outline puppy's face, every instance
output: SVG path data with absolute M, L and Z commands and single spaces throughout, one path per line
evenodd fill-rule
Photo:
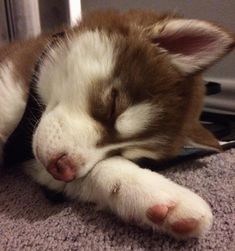
M 115 154 L 120 154 L 130 159 L 145 157 L 159 159 L 166 156 L 166 151 L 170 151 L 172 143 L 181 132 L 184 115 L 187 111 L 187 103 L 191 96 L 192 85 L 186 88 L 185 83 L 189 75 L 206 66 L 226 51 L 232 39 L 216 27 L 194 21 L 190 23 L 185 23 L 181 20 L 173 20 L 163 26 L 157 24 L 148 30 L 130 25 L 128 34 L 123 34 L 116 32 L 108 32 L 104 29 L 84 30 L 71 36 L 66 42 L 51 50 L 50 54 L 42 66 L 38 91 L 40 97 L 46 108 L 35 131 L 33 139 L 33 149 L 36 157 L 56 179 L 67 181 L 83 176 L 101 160 Z M 200 32 L 205 29 L 210 30 L 202 41 L 202 47 L 206 49 L 211 46 L 217 53 L 215 57 L 210 58 L 205 51 L 201 52 L 201 48 L 198 44 Z M 196 40 L 192 49 L 188 43 L 181 45 L 179 40 L 186 34 L 190 43 Z M 176 46 L 172 49 L 172 45 L 168 43 L 172 37 Z M 222 42 L 226 45 L 220 50 L 218 46 Z M 205 60 L 199 59 L 202 55 L 206 54 Z M 188 29 L 191 24 L 192 29 Z

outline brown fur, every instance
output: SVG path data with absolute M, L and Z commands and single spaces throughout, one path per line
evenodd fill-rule
M 33 68 L 36 62 L 42 51 L 48 42 L 49 37 L 43 35 L 35 39 L 31 39 L 26 41 L 15 42 L 0 48 L 0 63 L 4 63 L 5 60 L 9 59 L 14 63 L 15 69 L 15 77 L 21 79 L 25 87 L 28 89 L 30 81 L 32 74 Z
M 159 49 L 152 43 L 153 39 L 149 29 L 153 24 L 178 17 L 177 15 L 168 13 L 161 15 L 154 12 L 132 11 L 125 13 L 120 13 L 113 11 L 101 11 L 85 16 L 81 24 L 72 29 L 70 28 L 66 29 L 67 36 L 72 38 L 75 34 L 84 30 L 104 30 L 111 36 L 116 36 L 116 46 L 119 52 L 118 63 L 114 71 L 113 78 L 108 80 L 107 83 L 95 83 L 90 98 L 90 111 L 92 116 L 99 121 L 102 127 L 107 129 L 103 139 L 99 144 L 103 145 L 108 143 L 155 137 L 161 137 L 165 138 L 165 142 L 143 147 L 152 150 L 157 149 L 162 158 L 167 158 L 178 154 L 183 145 L 187 142 L 188 138 L 199 144 L 207 145 L 216 149 L 221 150 L 218 142 L 213 135 L 199 124 L 199 118 L 202 108 L 202 102 L 204 94 L 204 87 L 200 73 L 188 76 L 184 76 L 170 63 L 168 55 Z M 123 112 L 129 105 L 138 103 L 146 100 L 151 101 L 154 105 L 162 105 L 164 112 L 161 117 L 157 117 L 144 132 L 129 138 L 122 139 L 111 125 L 117 116 Z M 28 88 L 33 68 L 38 57 L 51 38 L 51 34 L 47 34 L 31 40 L 14 43 L 0 49 L 0 63 L 9 58 L 13 61 L 16 69 L 15 75 L 23 80 L 25 86 Z M 121 84 L 111 88 L 114 96 L 115 94 L 115 104 L 113 103 L 113 98 L 107 97 L 104 103 L 99 93 L 107 86 L 112 86 L 116 78 L 121 79 Z M 115 105 L 115 115 L 110 109 L 113 105 Z M 227 51 L 231 50 L 233 44 Z
M 144 133 L 135 136 L 131 138 L 122 139 L 112 130 L 104 140 L 103 144 L 116 142 L 150 138 L 154 136 L 166 136 L 167 142 L 160 145 L 162 158 L 165 158 L 176 155 L 189 138 L 199 144 L 207 145 L 216 149 L 222 150 L 218 142 L 211 133 L 201 126 L 198 122 L 202 108 L 204 93 L 204 86 L 200 74 L 184 77 L 170 64 L 167 55 L 158 50 L 147 41 L 145 37 L 141 37 L 139 30 L 139 26 L 146 27 L 162 20 L 178 17 L 174 15 L 160 15 L 150 12 L 138 12 L 134 11 L 123 15 L 121 19 L 117 14 L 112 12 L 106 13 L 97 13 L 91 17 L 85 18 L 83 25 L 91 29 L 105 29 L 112 34 L 120 34 L 120 39 L 118 45 L 120 52 L 117 66 L 115 70 L 114 77 L 110 82 L 114 81 L 115 77 L 121 79 L 122 85 L 119 89 L 118 105 L 122 107 L 120 113 L 126 109 L 131 104 L 142 102 L 140 101 L 150 100 L 155 104 L 163 104 L 164 110 L 164 114 L 161 119 L 157 118 Z M 110 129 L 109 118 L 107 121 L 107 108 L 102 106 L 99 100 L 100 96 L 95 93 L 99 93 L 101 85 L 96 85 L 91 100 L 92 114 Z M 159 145 L 149 146 L 143 147 L 146 149 L 159 149 Z M 136 25 L 136 30 L 130 29 L 130 23 Z

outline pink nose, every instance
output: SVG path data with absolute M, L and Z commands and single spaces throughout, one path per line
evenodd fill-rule
M 60 155 L 52 159 L 47 167 L 47 170 L 55 179 L 67 182 L 69 182 L 75 179 L 76 175 L 76 168 L 74 164 L 70 158 L 65 154 L 61 155 Z

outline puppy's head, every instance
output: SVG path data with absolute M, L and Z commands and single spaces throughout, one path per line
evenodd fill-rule
M 189 132 L 191 127 L 186 125 L 189 120 L 196 126 L 200 112 L 203 92 L 196 75 L 229 51 L 234 44 L 234 39 L 231 34 L 212 24 L 204 21 L 180 19 L 167 16 L 160 17 L 154 14 L 146 16 L 146 22 L 143 17 L 147 14 L 139 13 L 123 15 L 111 13 L 100 15 L 95 15 L 85 18 L 78 28 L 70 32 L 69 36 L 57 47 L 51 50 L 50 54 L 43 64 L 37 91 L 46 108 L 35 131 L 33 139 L 33 149 L 36 157 L 56 179 L 67 181 L 84 176 L 98 161 L 115 154 L 120 154 L 129 159 L 144 157 L 159 159 L 171 156 L 177 153 L 190 135 L 185 134 L 184 129 Z M 218 147 L 216 141 L 212 147 Z

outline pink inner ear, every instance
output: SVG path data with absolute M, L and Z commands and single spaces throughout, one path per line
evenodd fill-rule
M 181 33 L 180 32 L 172 34 L 165 34 L 156 38 L 153 39 L 152 42 L 157 44 L 168 51 L 172 54 L 194 55 L 195 54 L 199 53 L 201 51 L 213 49 L 215 48 L 215 44 L 218 39 L 217 35 L 211 34 L 199 34 L 199 32 L 191 31 L 192 32 L 187 31 L 186 33 L 185 31 Z

